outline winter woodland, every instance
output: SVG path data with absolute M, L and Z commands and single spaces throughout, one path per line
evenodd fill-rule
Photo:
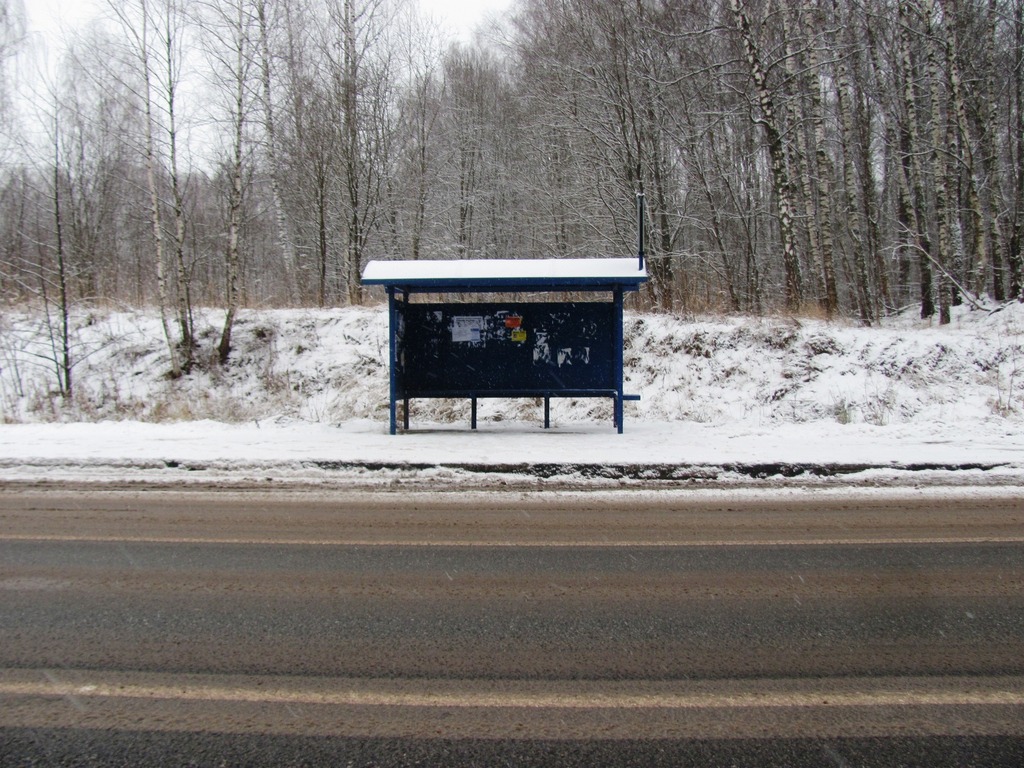
M 171 376 L 231 358 L 235 320 L 242 308 L 331 307 L 379 303 L 358 281 L 369 259 L 584 257 L 632 254 L 636 250 L 635 194 L 646 194 L 649 282 L 632 307 L 690 317 L 700 313 L 807 316 L 874 325 L 899 311 L 946 324 L 959 306 L 995 306 L 1024 296 L 1024 0 L 520 0 L 471 43 L 451 42 L 424 20 L 413 0 L 108 0 L 92 22 L 66 33 L 55 69 L 34 68 L 20 0 L 0 0 L 0 304 L 10 311 L 41 310 L 61 395 L 74 391 L 76 321 L 95 308 L 151 308 L 158 316 Z M 202 308 L 218 308 L 217 334 L 204 336 L 196 322 Z

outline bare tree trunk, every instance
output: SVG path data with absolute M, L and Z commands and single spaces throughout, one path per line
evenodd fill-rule
M 176 118 L 178 78 L 177 69 L 177 30 L 174 26 L 177 9 L 174 0 L 169 0 L 165 9 L 164 70 L 166 77 L 164 94 L 168 123 L 169 170 L 170 174 L 172 210 L 175 224 L 174 251 L 177 285 L 176 297 L 179 328 L 181 333 L 182 369 L 187 374 L 191 369 L 194 361 L 195 343 L 190 292 L 190 281 L 185 259 L 186 227 L 183 192 L 178 169 L 178 130 Z
M 737 312 L 741 311 L 742 307 L 736 287 L 736 280 L 735 269 L 729 258 L 729 249 L 726 245 L 723 233 L 724 228 L 721 219 L 717 202 L 714 198 L 708 177 L 701 162 L 697 159 L 694 163 L 694 170 L 701 184 L 710 213 L 712 237 L 721 258 L 723 271 L 725 275 L 730 307 L 732 311 Z
M 149 9 L 147 0 L 140 0 L 141 20 L 141 30 L 135 30 L 126 14 L 121 11 L 119 4 L 111 0 L 111 7 L 118 15 L 125 27 L 133 36 L 143 72 L 143 93 L 146 173 L 150 210 L 150 222 L 152 229 L 156 270 L 158 300 L 162 327 L 168 346 L 172 378 L 178 378 L 183 374 L 177 348 L 171 332 L 167 311 L 169 300 L 165 266 L 164 242 L 156 168 L 157 160 L 154 147 L 153 86 L 152 81 L 153 77 L 149 47 Z
M 240 255 L 239 236 L 243 199 L 243 135 L 246 119 L 246 34 L 243 5 L 239 1 L 235 32 L 236 57 L 235 66 L 235 89 L 232 118 L 234 131 L 233 138 L 233 150 L 230 177 L 231 185 L 229 195 L 228 238 L 226 256 L 226 316 L 218 348 L 218 358 L 222 365 L 227 362 L 230 353 L 233 325 L 239 304 L 239 287 Z
M 952 287 L 948 272 L 952 260 L 949 226 L 949 178 L 948 165 L 945 152 L 947 132 L 947 126 L 943 104 L 942 74 L 936 49 L 939 44 L 935 6 L 935 0 L 924 0 L 922 8 L 926 27 L 930 38 L 927 42 L 927 58 L 931 98 L 933 178 L 936 198 L 935 203 L 939 240 L 938 244 L 937 265 L 939 269 L 938 291 L 940 324 L 948 324 L 950 320 L 950 292 Z
M 171 333 L 167 312 L 169 302 L 167 281 L 165 271 L 165 264 L 163 232 L 160 211 L 160 204 L 156 185 L 155 160 L 152 144 L 151 125 L 147 122 L 147 181 L 150 192 L 150 205 L 151 221 L 154 237 L 154 253 L 156 264 L 156 271 L 158 298 L 162 325 L 169 348 L 172 378 L 179 378 L 182 374 L 178 350 Z M 151 109 L 147 103 L 147 112 Z
M 787 77 L 792 89 L 785 98 L 789 124 L 795 137 L 794 170 L 800 183 L 793 188 L 795 210 L 802 211 L 805 226 L 800 228 L 806 233 L 806 243 L 810 261 L 813 266 L 813 286 L 819 306 L 830 316 L 835 309 L 829 309 L 824 274 L 823 249 L 819 241 L 819 232 L 823 223 L 819 221 L 818 208 L 821 203 L 815 196 L 815 181 L 812 177 L 811 164 L 815 160 L 810 150 L 805 124 L 809 118 L 813 124 L 813 88 L 810 83 L 814 75 L 814 21 L 809 19 L 805 26 L 799 24 L 800 10 L 787 0 L 781 13 Z M 798 41 L 794 26 L 802 26 L 807 33 L 806 40 Z M 812 10 L 809 3 L 803 3 L 803 11 L 808 18 Z
M 839 305 L 834 260 L 833 216 L 831 182 L 833 170 L 827 149 L 822 94 L 822 71 L 815 44 L 809 44 L 807 85 L 809 92 L 814 133 L 814 166 L 818 190 L 818 203 L 822 274 L 824 289 L 823 306 L 829 318 L 836 313 Z M 805 32 L 808 40 L 813 40 L 818 25 L 816 20 L 817 2 L 813 0 L 806 4 L 804 11 Z
M 972 237 L 971 269 L 975 279 L 966 282 L 973 285 L 974 292 L 979 295 L 986 291 L 988 272 L 988 224 L 982 210 L 976 175 L 976 165 L 963 94 L 962 77 L 957 56 L 959 45 L 956 19 L 951 17 L 950 11 L 955 4 L 936 0 L 938 8 L 945 17 L 945 39 L 946 63 L 951 89 L 952 113 L 957 131 L 959 154 L 958 158 L 963 167 L 963 174 L 967 187 L 967 211 L 970 221 L 969 231 Z
M 1013 208 L 1008 251 L 1008 257 L 1010 276 L 1010 297 L 1024 302 L 1024 73 L 1019 66 L 1014 73 L 1015 116 L 1013 121 L 1014 129 L 1012 140 L 1014 163 L 1011 175 L 1014 181 Z M 1024 2 L 1017 0 L 1014 11 L 1014 44 L 1015 60 L 1020 61 L 1024 54 Z
M 872 307 L 873 303 L 869 284 L 865 246 L 856 189 L 856 176 L 853 156 L 855 133 L 850 102 L 852 90 L 845 58 L 840 55 L 836 71 L 836 87 L 837 107 L 841 127 L 840 140 L 843 158 L 843 182 L 847 205 L 845 214 L 853 252 L 854 278 L 857 300 L 861 320 L 866 326 L 872 323 Z
M 996 80 L 997 68 L 994 62 L 999 45 L 998 26 L 1000 11 L 997 0 L 989 0 L 985 28 L 985 37 L 981 49 L 982 64 L 984 72 L 984 95 L 982 111 L 978 119 L 979 146 L 981 158 L 983 184 L 981 185 L 982 207 L 986 212 L 988 220 L 988 259 L 992 266 L 992 286 L 993 298 L 1000 303 L 1006 299 L 1006 288 L 1004 270 L 1004 257 L 1006 244 L 1000 227 L 998 211 L 1009 210 L 1005 207 L 1009 204 L 1002 192 L 999 179 L 1000 171 L 996 140 L 999 123 L 999 101 Z
M 433 96 L 437 85 L 437 78 L 432 66 L 425 65 L 423 71 L 417 73 L 417 95 L 414 120 L 415 142 L 415 194 L 413 202 L 413 217 L 411 239 L 411 251 L 413 260 L 423 258 L 424 241 L 428 219 L 428 202 L 435 191 L 431 184 L 431 176 L 435 163 L 431 149 L 432 140 L 436 132 L 440 110 L 439 99 Z
M 327 220 L 327 208 L 329 204 L 327 192 L 327 178 L 326 169 L 318 168 L 316 172 L 315 194 L 316 208 L 317 250 L 317 275 L 318 285 L 317 292 L 318 306 L 322 308 L 326 307 L 328 286 L 327 282 L 329 254 Z
M 892 301 L 889 272 L 883 256 L 879 221 L 880 215 L 877 192 L 876 165 L 872 145 L 873 126 L 874 122 L 868 93 L 879 90 L 877 83 L 871 81 L 871 64 L 874 60 L 875 40 L 870 20 L 862 31 L 867 49 L 853 52 L 853 68 L 855 73 L 853 99 L 854 122 L 857 127 L 858 152 L 862 210 L 866 227 L 866 245 L 870 265 L 873 269 L 875 289 L 873 315 L 876 319 L 880 318 L 883 310 L 891 306 Z
M 714 129 L 708 129 L 700 144 L 710 149 L 706 161 L 704 155 L 696 150 L 690 153 L 688 164 L 699 181 L 709 212 L 711 237 L 722 263 L 722 270 L 725 278 L 730 310 L 734 312 L 743 311 L 743 303 L 740 295 L 735 257 L 729 258 L 734 249 L 729 247 L 726 241 L 725 226 L 722 220 L 722 201 L 717 199 L 710 175 L 713 171 L 727 184 L 727 178 L 716 162 L 717 154 L 714 149 L 716 141 Z M 679 106 L 680 112 L 685 122 L 685 131 L 695 137 L 700 135 L 694 117 L 687 100 L 683 98 Z M 709 165 L 715 166 L 710 170 Z
M 782 135 L 777 119 L 773 96 L 767 82 L 767 75 L 761 63 L 757 46 L 753 38 L 749 22 L 742 0 L 730 0 L 735 21 L 741 35 L 745 54 L 754 84 L 761 113 L 759 121 L 764 130 L 769 152 L 783 254 L 783 263 L 785 278 L 785 305 L 791 311 L 799 310 L 802 300 L 802 289 L 800 267 L 793 223 L 794 209 Z
M 293 301 L 297 300 L 299 292 L 297 281 L 294 274 L 296 263 L 294 244 L 289 231 L 281 187 L 283 174 L 280 164 L 278 142 L 273 101 L 271 74 L 271 59 L 269 45 L 269 34 L 267 18 L 266 0 L 256 0 L 256 10 L 259 26 L 260 62 L 260 76 L 264 110 L 264 128 L 266 135 L 266 149 L 276 228 L 277 243 L 281 258 L 282 267 L 289 276 L 289 289 Z
M 935 311 L 932 270 L 932 244 L 922 217 L 925 206 L 923 175 L 919 158 L 920 152 L 920 131 L 918 126 L 917 107 L 914 84 L 915 70 L 912 54 L 912 35 L 909 3 L 899 2 L 899 33 L 900 55 L 903 84 L 904 127 L 901 133 L 901 195 L 904 202 L 902 208 L 909 220 L 914 246 L 918 253 L 921 308 L 920 314 L 923 319 L 933 316 Z
M 345 289 L 349 305 L 360 302 L 361 292 L 359 281 L 361 230 L 360 206 L 361 152 L 358 109 L 359 67 L 356 45 L 355 22 L 353 4 L 354 0 L 343 0 L 343 25 L 342 120 L 346 152 L 345 157 L 346 188 L 348 209 L 346 254 L 344 268 Z
M 59 118 L 55 115 L 58 108 L 55 103 L 54 128 L 53 204 L 55 247 L 57 266 L 57 279 L 59 324 L 56 340 L 51 337 L 61 395 L 66 400 L 70 400 L 73 396 L 72 363 L 70 345 L 70 312 L 67 267 L 65 253 L 61 199 Z

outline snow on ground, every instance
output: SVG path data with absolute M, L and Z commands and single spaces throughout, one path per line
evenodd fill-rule
M 387 435 L 387 316 L 381 308 L 244 311 L 238 320 L 230 362 L 222 368 L 211 362 L 223 313 L 208 310 L 196 317 L 202 340 L 198 369 L 179 380 L 168 379 L 169 359 L 156 312 L 95 311 L 74 317 L 74 400 L 61 400 L 45 326 L 39 313 L 5 312 L 0 322 L 0 480 L 69 476 L 347 478 L 384 483 L 411 477 L 457 483 L 489 467 L 494 477 L 566 478 L 606 482 L 686 481 L 838 472 L 875 480 L 911 468 L 935 471 L 958 466 L 963 482 L 1024 481 L 1024 307 L 1015 303 L 995 312 L 958 309 L 953 324 L 942 328 L 905 315 L 870 330 L 849 323 L 771 318 L 684 318 L 663 314 L 629 314 L 625 333 L 627 390 L 643 398 L 626 406 L 625 435 L 615 434 L 608 399 L 552 400 L 552 430 L 542 429 L 542 407 L 533 400 L 481 400 L 478 432 L 469 431 L 469 401 L 413 400 L 411 432 Z

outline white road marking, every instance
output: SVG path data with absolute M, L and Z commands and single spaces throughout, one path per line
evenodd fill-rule
M 827 691 L 818 689 L 754 691 L 692 692 L 610 686 L 613 690 L 598 690 L 588 686 L 583 691 L 555 691 L 502 686 L 500 690 L 469 684 L 458 688 L 446 680 L 434 690 L 421 680 L 409 690 L 401 690 L 401 686 L 338 682 L 306 686 L 275 687 L 263 680 L 249 684 L 205 683 L 190 679 L 174 683 L 131 682 L 125 679 L 109 682 L 80 672 L 74 680 L 57 680 L 53 674 L 40 673 L 44 680 L 0 680 L 0 696 L 59 697 L 76 701 L 91 698 L 165 700 L 169 701 L 324 705 L 366 707 L 516 709 L 620 710 L 667 709 L 672 710 L 885 707 L 1024 706 L 1024 682 L 1014 677 L 1015 685 L 1007 686 L 1005 680 L 992 681 L 991 685 L 959 688 L 955 679 L 942 688 L 933 681 L 916 681 L 903 687 L 889 679 L 887 687 L 868 680 L 862 689 Z
M 441 539 L 437 540 L 373 539 L 225 538 L 215 537 L 99 536 L 0 534 L 0 541 L 76 543 L 188 544 L 195 545 L 284 546 L 335 547 L 342 546 L 365 547 L 471 548 L 478 547 L 511 548 L 522 547 L 545 548 L 608 548 L 653 547 L 693 548 L 704 547 L 781 546 L 827 546 L 844 545 L 859 546 L 884 545 L 1024 544 L 1024 536 L 994 536 L 867 538 L 749 539 L 715 539 L 701 540 L 655 539 L 577 540 L 555 541 L 548 539 L 499 540 L 495 539 Z

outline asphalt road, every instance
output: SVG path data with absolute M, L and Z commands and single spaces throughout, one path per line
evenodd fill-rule
M 431 493 L 90 491 L 0 490 L 0 765 L 558 765 L 1020 766 L 1024 761 L 1024 504 L 1008 491 L 711 493 Z

